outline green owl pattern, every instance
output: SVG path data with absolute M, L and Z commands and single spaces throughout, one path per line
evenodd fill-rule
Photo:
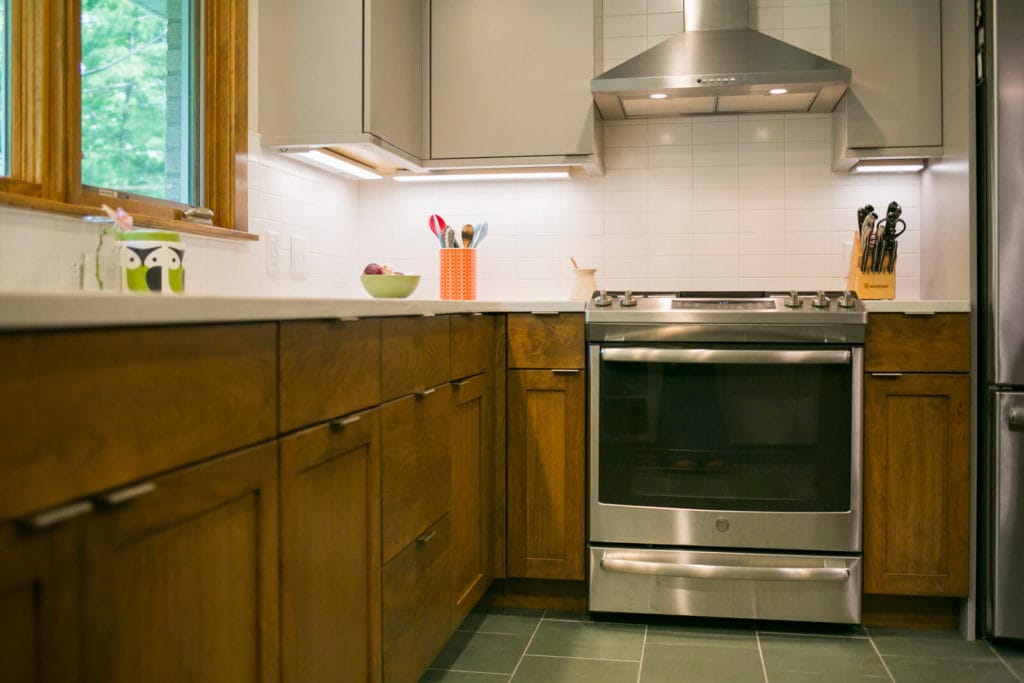
M 121 265 L 124 270 L 128 290 L 134 292 L 147 292 L 162 293 L 167 292 L 182 293 L 184 289 L 184 269 L 183 264 L 184 250 L 168 246 L 146 247 L 137 247 L 125 245 L 122 252 Z

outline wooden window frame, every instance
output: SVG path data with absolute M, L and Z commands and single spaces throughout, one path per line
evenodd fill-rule
M 136 225 L 158 227 L 218 237 L 258 239 L 248 231 L 247 190 L 248 150 L 248 0 L 201 0 L 203 53 L 200 78 L 203 84 L 203 139 L 198 151 L 201 156 L 203 206 L 214 210 L 214 227 L 181 220 L 182 211 L 186 206 L 134 196 L 128 199 L 115 199 L 81 185 L 81 80 L 79 70 L 81 50 L 81 0 L 11 0 L 11 107 L 10 176 L 0 178 L 0 204 L 78 215 L 97 214 L 101 204 L 119 205 L 134 215 Z

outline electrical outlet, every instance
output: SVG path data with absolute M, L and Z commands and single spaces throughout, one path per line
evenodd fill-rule
M 291 276 L 304 278 L 307 274 L 308 237 L 293 235 L 291 238 Z
M 263 232 L 264 248 L 265 252 L 264 256 L 266 272 L 269 274 L 276 274 L 280 272 L 280 235 L 278 231 L 268 231 Z

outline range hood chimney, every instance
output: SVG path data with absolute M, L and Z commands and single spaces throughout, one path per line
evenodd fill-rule
M 693 114 L 777 112 L 823 113 L 832 111 L 849 86 L 852 72 L 846 67 L 747 27 L 747 0 L 685 0 L 685 30 L 593 79 L 590 88 L 603 119 L 614 120 Z

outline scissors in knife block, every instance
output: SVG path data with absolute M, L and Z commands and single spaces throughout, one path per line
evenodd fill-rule
M 887 218 L 884 222 L 882 234 L 883 250 L 883 259 L 885 260 L 884 271 L 890 273 L 894 272 L 898 248 L 897 238 L 903 234 L 907 228 L 905 221 L 901 218 L 896 218 L 894 221 Z

